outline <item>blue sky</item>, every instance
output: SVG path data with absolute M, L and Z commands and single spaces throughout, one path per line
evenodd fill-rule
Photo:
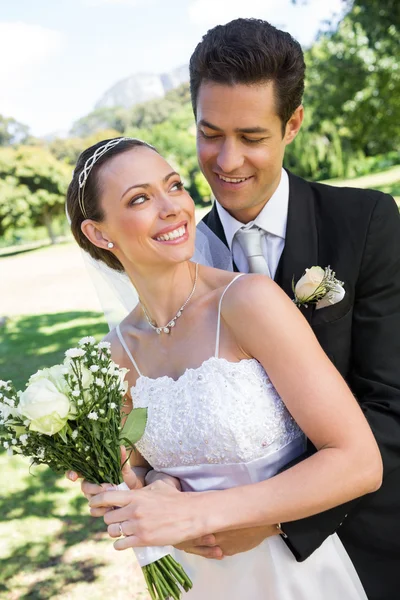
M 290 0 L 15 0 L 0 0 L 0 114 L 13 117 L 29 126 L 35 135 L 68 130 L 76 119 L 90 112 L 101 95 L 117 81 L 137 72 L 161 73 L 188 62 L 191 53 L 201 37 L 209 28 L 237 17 L 253 17 L 262 18 L 291 33 L 305 46 L 310 45 L 326 19 L 336 20 L 342 9 L 342 0 L 313 0 L 293 6 Z

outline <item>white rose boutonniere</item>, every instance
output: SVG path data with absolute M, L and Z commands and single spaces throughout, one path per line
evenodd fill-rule
M 294 297 L 294 301 L 297 306 L 308 306 L 308 304 L 315 304 L 317 309 L 323 308 L 327 306 L 333 305 L 341 301 L 345 297 L 344 283 L 335 277 L 335 273 L 329 266 L 324 269 L 318 266 L 313 266 L 305 271 L 304 275 L 300 279 L 295 286 L 294 280 L 292 286 Z

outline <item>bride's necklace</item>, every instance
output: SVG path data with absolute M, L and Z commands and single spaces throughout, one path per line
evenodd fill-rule
M 150 317 L 141 301 L 140 303 L 147 321 L 153 330 L 158 334 L 164 333 L 169 334 L 171 330 L 175 325 L 178 318 L 181 316 L 184 309 L 192 297 L 195 291 L 198 277 L 198 268 L 200 264 L 196 263 L 195 276 L 193 287 L 191 292 L 188 297 L 184 303 L 179 309 L 175 316 L 166 325 L 162 327 L 158 327 Z

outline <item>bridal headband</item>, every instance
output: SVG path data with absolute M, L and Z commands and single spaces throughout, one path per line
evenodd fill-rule
M 123 141 L 134 141 L 139 142 L 145 146 L 155 150 L 153 146 L 143 141 L 136 138 L 122 137 L 110 140 L 102 146 L 98 147 L 91 157 L 87 159 L 79 176 L 78 181 L 78 200 L 81 211 L 85 219 L 88 219 L 84 203 L 84 195 L 86 182 L 95 163 L 109 150 Z

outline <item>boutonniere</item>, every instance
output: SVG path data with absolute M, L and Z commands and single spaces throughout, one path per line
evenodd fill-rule
M 305 270 L 304 274 L 295 286 L 293 278 L 292 286 L 294 297 L 294 301 L 297 306 L 304 306 L 307 308 L 308 304 L 315 304 L 316 309 L 323 308 L 340 302 L 345 297 L 344 283 L 335 277 L 335 273 L 329 266 L 324 269 L 318 266 L 314 266 Z

